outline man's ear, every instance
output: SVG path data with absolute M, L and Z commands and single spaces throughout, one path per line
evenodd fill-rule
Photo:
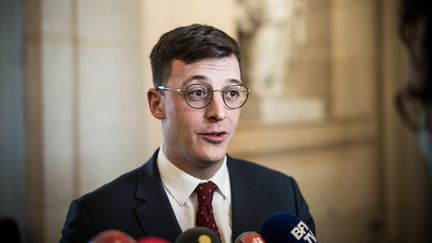
M 162 102 L 162 94 L 157 90 L 153 88 L 150 88 L 147 93 L 148 105 L 149 103 L 149 108 L 153 116 L 158 119 L 163 119 L 165 118 L 165 114 Z

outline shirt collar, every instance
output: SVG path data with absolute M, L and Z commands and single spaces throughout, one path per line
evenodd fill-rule
M 206 182 L 210 180 L 218 186 L 216 192 L 218 192 L 222 195 L 224 199 L 230 198 L 230 185 L 228 171 L 226 163 L 227 163 L 227 156 L 225 156 L 222 166 L 218 170 L 213 177 L 208 180 L 202 180 L 198 178 L 192 176 L 183 171 L 170 162 L 166 157 L 163 151 L 163 144 L 158 153 L 157 161 L 160 174 L 162 182 L 164 186 L 168 193 L 172 195 L 179 205 L 184 205 L 189 198 L 192 194 L 199 183 Z

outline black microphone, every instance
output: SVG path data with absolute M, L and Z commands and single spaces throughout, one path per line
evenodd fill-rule
M 306 243 L 316 243 L 318 242 L 312 232 L 306 224 L 298 218 L 294 216 L 290 215 L 286 213 L 276 213 L 267 219 L 262 226 L 261 230 L 261 234 L 267 243 L 299 243 L 297 242 Z
M 265 243 L 264 239 L 261 236 L 261 235 L 256 232 L 252 231 L 248 231 L 241 234 L 237 237 L 234 243 Z
M 175 243 L 222 243 L 221 240 L 218 235 L 211 230 L 207 228 L 203 227 L 194 227 L 196 228 L 191 228 L 185 231 L 181 234 L 179 236 L 176 240 Z

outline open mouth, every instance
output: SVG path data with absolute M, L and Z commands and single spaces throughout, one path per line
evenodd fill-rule
M 225 132 L 215 132 L 213 133 L 203 133 L 201 134 L 204 139 L 209 142 L 214 143 L 220 143 L 224 141 L 226 137 L 227 133 Z

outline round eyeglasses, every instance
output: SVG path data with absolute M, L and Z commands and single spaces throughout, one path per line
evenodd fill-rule
M 395 95 L 394 99 L 394 103 L 401 118 L 405 123 L 409 127 L 413 129 L 414 131 L 418 131 L 423 128 L 432 129 L 432 101 L 429 96 L 423 95 L 425 94 L 420 94 L 407 87 L 403 88 L 405 89 L 400 89 Z
M 169 91 L 182 92 L 186 102 L 189 106 L 196 109 L 200 109 L 204 108 L 209 105 L 213 97 L 214 92 L 221 92 L 224 103 L 228 108 L 233 109 L 238 109 L 244 105 L 249 95 L 250 91 L 246 86 L 242 85 L 233 85 L 225 87 L 223 90 L 214 90 L 210 85 L 204 84 L 191 84 L 182 89 L 169 88 L 161 85 L 156 88 L 161 92 L 165 91 Z

